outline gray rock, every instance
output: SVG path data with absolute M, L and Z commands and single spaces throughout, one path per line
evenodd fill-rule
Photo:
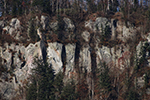
M 13 18 L 10 23 L 10 25 L 4 27 L 3 30 L 4 30 L 8 31 L 6 33 L 10 34 L 11 36 L 18 40 L 22 39 L 21 38 L 20 35 L 22 27 L 21 28 L 20 22 L 17 18 Z
M 6 60 L 6 63 L 5 64 L 7 65 L 8 71 L 11 67 L 12 61 L 12 53 L 10 53 L 8 49 L 6 50 L 3 52 L 2 51 L 1 57 Z
M 17 18 L 13 18 L 10 23 L 10 25 L 12 28 L 19 29 L 21 28 L 20 22 Z
M 58 21 L 50 23 L 50 26 L 53 31 L 59 30 L 58 29 Z
M 65 44 L 66 52 L 66 73 L 64 74 L 68 75 L 70 71 L 71 73 L 74 69 L 74 63 L 75 55 L 75 51 L 76 45 L 74 44 L 67 44 L 66 46 Z
M 87 27 L 93 30 L 95 26 L 94 27 L 94 22 L 91 20 L 89 20 L 85 22 L 85 27 Z
M 91 54 L 90 50 L 90 46 L 88 45 L 86 46 L 80 50 L 80 56 L 79 61 L 79 65 L 83 72 L 88 71 L 86 72 L 91 72 L 91 57 L 90 52 Z
M 148 33 L 147 39 L 150 44 L 150 33 Z
M 49 18 L 46 16 L 42 15 L 41 18 L 41 24 L 43 29 L 46 30 L 48 28 Z
M 95 19 L 97 20 L 94 22 L 91 20 L 85 22 L 85 27 L 88 27 L 92 30 L 96 32 L 97 31 L 101 33 L 102 35 L 102 32 L 108 24 L 109 27 L 111 24 L 110 22 L 107 18 L 99 17 Z
M 87 42 L 89 42 L 90 34 L 88 31 L 84 31 L 81 36 L 82 36 L 83 39 Z
M 99 58 L 107 63 L 111 62 L 112 61 L 112 57 L 110 49 L 111 51 L 111 49 L 105 46 L 102 46 L 102 48 L 99 48 L 98 53 L 99 51 L 98 55 L 99 53 Z
M 13 84 L 6 82 L 0 82 L 0 87 L 1 93 L 3 98 L 7 100 L 11 100 L 9 99 L 12 98 L 15 96 L 15 92 Z
M 70 19 L 65 17 L 63 20 L 64 20 L 65 24 L 65 30 L 68 32 L 73 32 L 75 28 L 75 27 L 73 23 Z
M 47 54 L 47 56 L 48 60 L 47 58 L 48 63 L 52 64 L 52 68 L 54 69 L 55 74 L 56 74 L 60 71 L 62 70 L 62 66 L 63 66 L 61 59 L 62 46 L 63 45 L 56 42 L 53 43 L 48 43 Z
M 107 25 L 110 25 L 110 23 L 108 19 L 107 18 L 100 17 L 96 18 L 96 20 L 94 24 L 95 28 L 96 31 L 98 28 L 98 31 L 102 32 L 102 30 L 104 30 Z
M 6 24 L 6 21 L 0 21 L 0 27 L 4 28 L 5 24 Z
M 116 37 L 124 42 L 128 42 L 129 38 L 132 42 L 135 42 L 137 38 L 136 35 L 137 37 L 137 32 L 141 29 L 139 27 L 135 28 L 137 27 L 128 27 L 125 25 L 126 24 L 120 21 L 118 21 L 117 24 L 116 30 L 118 34 L 118 37 Z
M 137 80 L 136 84 L 137 84 L 138 87 L 142 88 L 143 87 L 145 83 L 145 78 L 144 80 L 145 73 L 142 77 L 138 77 Z

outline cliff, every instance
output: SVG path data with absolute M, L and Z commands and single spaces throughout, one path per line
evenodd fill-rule
M 61 70 L 65 76 L 64 83 L 70 78 L 74 76 L 76 80 L 82 77 L 81 73 L 86 73 L 86 79 L 89 89 L 92 92 L 91 99 L 94 94 L 94 76 L 96 73 L 96 69 L 101 67 L 103 62 L 106 62 L 111 71 L 118 75 L 123 75 L 127 68 L 131 68 L 130 72 L 131 76 L 134 72 L 134 69 L 136 57 L 139 59 L 141 58 L 140 54 L 141 50 L 145 43 L 150 43 L 150 34 L 144 34 L 141 26 L 137 27 L 129 23 L 126 24 L 122 21 L 116 18 L 111 18 L 97 17 L 93 20 L 94 19 L 89 19 L 77 24 L 69 18 L 65 17 L 61 17 L 56 20 L 50 17 L 45 15 L 35 16 L 29 19 L 27 18 L 17 18 L 5 19 L 0 21 L 1 35 L 0 57 L 1 59 L 0 85 L 0 93 L 3 98 L 10 100 L 18 95 L 20 96 L 25 89 L 26 84 L 29 80 L 30 76 L 32 73 L 32 69 L 36 67 L 34 64 L 34 60 L 36 57 L 40 59 L 46 60 L 50 65 L 51 63 L 56 75 Z M 141 79 L 145 73 L 143 73 L 137 77 L 137 85 L 142 87 L 144 83 L 144 79 Z M 144 65 L 149 67 L 149 52 L 147 49 L 146 54 L 146 59 L 147 63 Z M 147 94 L 149 94 L 149 87 L 147 90 Z M 21 99 L 25 99 L 24 95 Z M 122 82 L 119 78 L 120 84 Z

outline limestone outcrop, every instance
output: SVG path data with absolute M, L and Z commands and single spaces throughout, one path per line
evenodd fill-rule
M 114 19 L 109 19 L 101 17 L 97 17 L 95 21 L 89 20 L 85 22 L 85 28 L 89 28 L 93 33 L 85 29 L 80 35 L 84 41 L 82 46 L 81 42 L 66 43 L 64 44 L 59 41 L 51 42 L 46 42 L 46 41 L 42 32 L 40 29 L 46 30 L 48 32 L 53 31 L 57 31 L 59 27 L 58 25 L 59 21 L 50 22 L 49 17 L 42 15 L 40 19 L 36 18 L 37 28 L 37 34 L 39 35 L 41 40 L 33 43 L 29 43 L 26 47 L 23 43 L 17 43 L 19 44 L 13 43 L 11 44 L 5 43 L 3 47 L 0 47 L 0 57 L 2 60 L 1 64 L 3 65 L 6 70 L 0 77 L 0 93 L 8 100 L 16 95 L 20 93 L 19 89 L 24 86 L 26 82 L 32 73 L 32 69 L 36 67 L 34 63 L 35 58 L 43 59 L 43 50 L 41 44 L 42 41 L 45 48 L 45 53 L 47 62 L 52 65 L 52 67 L 56 75 L 60 71 L 64 72 L 66 77 L 70 78 L 72 76 L 72 72 L 77 73 L 79 70 L 83 72 L 89 73 L 94 70 L 92 65 L 96 62 L 95 66 L 99 68 L 104 61 L 110 67 L 116 66 L 115 67 L 122 71 L 127 67 L 131 65 L 134 60 L 131 61 L 131 55 L 134 55 L 136 50 L 137 56 L 141 52 L 142 42 L 137 42 L 136 37 L 136 33 L 141 29 L 134 27 L 126 27 L 124 23 L 121 22 Z M 16 39 L 20 41 L 19 34 L 23 28 L 21 25 L 19 19 L 14 18 L 10 21 L 10 25 L 6 25 L 3 21 L 0 21 L 0 25 L 3 29 L 2 34 L 9 34 Z M 76 27 L 75 26 L 71 19 L 63 17 L 65 32 L 68 33 L 75 34 L 74 32 Z M 110 34 L 110 41 L 101 40 L 102 36 Z M 141 87 L 143 83 L 140 83 L 142 80 L 138 77 L 139 84 Z M 103 43 L 106 42 L 111 42 L 105 46 Z M 105 31 L 108 31 L 105 29 L 109 29 L 109 33 Z M 96 57 L 96 61 L 94 63 L 93 61 Z M 148 35 L 148 43 L 150 42 Z M 41 25 L 43 27 L 37 27 Z M 128 44 L 128 40 L 132 40 L 129 42 Z M 122 41 L 118 43 L 116 41 Z M 130 44 L 136 44 L 133 46 Z M 91 34 L 95 34 L 92 36 Z M 79 67 L 78 69 L 75 67 Z M 96 54 L 94 55 L 91 54 Z

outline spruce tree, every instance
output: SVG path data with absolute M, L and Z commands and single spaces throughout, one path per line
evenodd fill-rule
M 107 65 L 105 64 L 107 63 L 103 63 L 103 67 L 102 65 L 100 72 L 101 70 L 99 77 L 98 75 L 99 81 L 99 86 L 102 90 L 102 88 L 105 89 L 106 92 L 108 92 L 112 90 L 111 82 L 109 74 L 109 69 Z
M 69 82 L 66 84 L 67 85 L 63 87 L 63 90 L 61 96 L 61 100 L 76 100 L 78 95 L 75 91 L 75 84 L 74 80 L 71 80 L 71 82 Z
M 28 89 L 27 96 L 30 96 L 26 98 L 28 99 L 26 100 L 31 100 L 31 99 L 33 96 L 39 100 L 55 100 L 54 93 L 55 89 L 54 88 L 54 72 L 51 65 L 48 65 L 47 61 L 45 64 L 42 60 L 39 60 L 37 61 L 36 62 L 37 67 L 34 70 L 33 68 L 33 72 L 31 73 L 33 73 L 32 77 L 36 77 L 36 78 L 32 83 L 29 87 Z M 33 93 L 38 93 L 36 94 Z M 31 94 L 32 93 L 34 94 Z
M 60 71 L 55 77 L 54 84 L 55 90 L 56 100 L 60 99 L 63 87 L 63 83 L 64 85 L 63 80 L 64 77 L 62 72 Z
M 30 84 L 29 85 L 27 91 L 26 100 L 37 100 L 37 82 L 35 77 L 33 75 L 32 79 L 32 83 Z
M 31 41 L 35 42 L 39 40 L 40 39 L 36 32 L 36 28 L 34 24 L 35 24 L 33 19 L 31 19 L 29 25 L 29 36 L 31 40 Z

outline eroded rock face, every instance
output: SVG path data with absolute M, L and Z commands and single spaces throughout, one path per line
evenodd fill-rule
M 89 49 L 91 49 L 89 45 L 85 45 L 85 47 L 84 45 L 80 51 L 79 65 L 81 69 L 84 73 L 87 72 L 91 72 L 91 54 L 90 56 L 91 50 Z
M 75 28 L 75 27 L 72 21 L 68 18 L 65 18 L 63 19 L 65 23 L 65 27 L 64 27 L 67 32 L 73 32 Z
M 50 26 L 53 31 L 59 30 L 58 29 L 58 21 L 50 23 Z
M 89 42 L 90 37 L 90 33 L 88 31 L 84 31 L 81 35 L 86 42 Z
M 63 64 L 61 59 L 62 45 L 62 44 L 56 42 L 54 43 L 48 43 L 47 54 L 48 60 L 47 58 L 48 63 L 52 64 L 52 68 L 54 69 L 55 74 L 56 74 L 60 71 L 62 71 L 62 68 Z
M 13 18 L 11 21 L 10 26 L 16 29 L 19 29 L 21 27 L 20 22 L 17 18 Z
M 96 21 L 92 22 L 94 21 L 91 20 L 85 22 L 85 27 L 88 27 L 94 31 L 97 31 L 101 33 L 102 35 L 102 31 L 107 27 L 105 26 L 110 26 L 111 25 L 110 20 L 106 19 L 108 18 L 101 17 L 96 18 Z
M 110 47 L 102 45 L 101 47 L 98 47 L 99 42 L 101 41 L 99 37 L 96 37 L 95 44 L 96 46 L 92 48 L 89 42 L 91 41 L 91 33 L 87 30 L 86 30 L 81 33 L 82 39 L 83 37 L 83 45 L 79 45 L 81 47 L 76 47 L 77 45 L 76 43 L 70 43 L 64 44 L 56 42 L 52 43 L 47 43 L 47 47 L 43 44 L 45 47 L 45 52 L 47 59 L 48 64 L 52 64 L 52 68 L 54 69 L 55 74 L 56 74 L 60 71 L 64 71 L 66 76 L 70 77 L 72 73 L 75 73 L 75 60 L 79 61 L 79 69 L 83 71 L 81 72 L 86 72 L 90 73 L 92 71 L 92 67 L 91 62 L 92 64 L 91 55 L 93 49 L 96 54 L 96 63 L 97 67 L 101 67 L 101 64 L 104 62 L 110 66 L 108 67 L 113 67 L 113 66 L 117 67 L 121 70 L 123 70 L 130 65 L 130 58 L 132 54 L 131 50 L 130 45 L 121 43 Z M 40 46 L 41 41 L 35 43 L 31 43 L 26 47 L 22 45 L 24 44 L 17 44 L 13 43 L 9 45 L 7 43 L 3 46 L 5 47 L 0 47 L 0 56 L 3 60 L 2 59 L 2 64 L 4 65 L 7 70 L 11 71 L 15 75 L 11 75 L 11 73 L 7 73 L 5 72 L 1 75 L 0 80 L 0 89 L 0 93 L 3 94 L 6 99 L 13 98 L 18 92 L 20 86 L 22 87 L 26 84 L 22 83 L 29 78 L 28 77 L 32 74 L 32 69 L 36 67 L 34 64 L 34 58 L 36 57 L 40 59 L 42 59 L 42 52 L 41 50 L 42 46 Z M 103 31 L 108 26 L 111 30 L 110 35 L 111 33 L 112 38 L 110 39 L 115 40 L 116 38 L 116 32 L 120 32 L 119 33 L 117 38 L 122 41 L 125 42 L 129 39 L 131 39 L 134 44 L 134 39 L 136 38 L 135 33 L 137 32 L 136 28 L 131 27 L 127 27 L 122 23 L 113 19 L 109 19 L 101 17 L 97 17 L 95 21 L 90 20 L 85 22 L 85 27 L 91 28 L 90 29 L 94 32 L 104 36 Z M 6 30 L 10 35 L 14 36 L 14 33 L 17 34 L 20 32 L 21 28 L 20 22 L 17 18 L 13 18 L 15 19 L 12 19 L 9 25 L 5 26 L 4 22 L 0 22 L 0 26 L 4 27 L 3 30 Z M 37 26 L 38 26 L 42 25 L 42 29 L 49 30 L 49 26 L 52 30 L 50 31 L 57 31 L 59 27 L 58 26 L 58 21 L 50 23 L 48 17 L 46 16 L 41 16 L 41 21 L 37 19 Z M 65 22 L 64 26 L 65 30 L 64 30 L 67 34 L 67 36 L 73 33 L 75 29 L 75 26 L 72 21 L 68 18 L 63 18 L 64 22 Z M 137 53 L 138 55 L 142 46 L 142 42 L 140 42 L 136 48 Z M 41 38 L 42 40 L 42 33 L 39 28 L 38 30 L 37 28 L 38 34 Z M 143 84 L 143 80 L 139 78 L 139 84 Z M 149 40 L 150 42 L 149 36 L 147 38 L 149 43 Z M 89 85 L 90 83 L 92 81 L 89 81 Z M 78 53 L 78 58 L 77 55 L 77 51 Z M 8 79 L 8 81 L 4 80 Z
M 44 30 L 48 29 L 49 19 L 47 16 L 43 16 L 42 14 L 41 19 L 41 23 L 42 27 Z
M 20 36 L 21 30 L 22 26 L 21 28 L 20 22 L 17 18 L 13 18 L 8 26 L 5 26 L 3 29 L 3 31 L 7 31 L 4 33 L 7 33 L 14 37 L 15 39 L 20 40 Z M 2 24 L 2 26 L 3 26 L 3 25 Z
M 75 62 L 74 64 L 75 56 L 75 51 L 76 45 L 74 44 L 67 44 L 66 46 L 65 44 L 66 54 L 66 67 L 65 74 L 68 75 L 69 75 L 69 72 L 72 72 L 74 70 L 74 66 Z

